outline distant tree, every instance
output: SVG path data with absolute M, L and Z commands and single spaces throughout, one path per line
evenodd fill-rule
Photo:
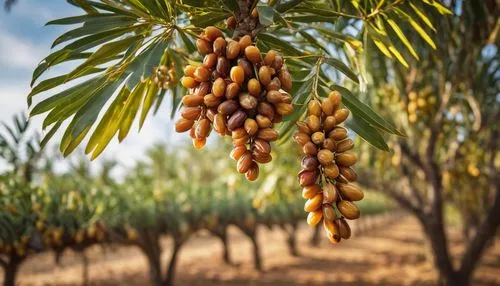
M 434 18 L 435 28 L 443 31 L 437 35 L 436 52 L 425 46 L 415 45 L 421 60 L 411 62 L 408 71 L 389 63 L 372 49 L 367 49 L 371 69 L 378 71 L 372 73 L 372 91 L 379 95 L 371 97 L 378 112 L 395 120 L 399 128 L 408 135 L 408 140 L 390 139 L 390 144 L 395 150 L 394 154 L 375 152 L 363 152 L 367 164 L 359 177 L 362 184 L 387 193 L 418 218 L 432 247 L 435 265 L 440 275 L 440 282 L 449 285 L 470 285 L 475 270 L 490 240 L 494 237 L 500 224 L 500 191 L 498 167 L 498 144 L 500 112 L 498 103 L 499 85 L 499 56 L 494 45 L 498 40 L 497 17 L 499 8 L 495 1 L 456 1 L 450 8 L 458 14 L 448 18 Z M 445 203 L 454 204 L 464 219 L 465 226 L 475 230 L 466 234 L 468 241 L 459 264 L 455 267 L 448 249 L 449 243 L 446 232 Z

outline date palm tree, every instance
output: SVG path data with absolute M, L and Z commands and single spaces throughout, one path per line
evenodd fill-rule
M 452 17 L 435 21 L 435 28 L 447 31 L 438 35 L 438 56 L 426 46 L 420 45 L 415 47 L 421 56 L 420 62 L 411 62 L 409 72 L 398 67 L 381 62 L 378 56 L 370 53 L 372 68 L 377 69 L 378 73 L 372 73 L 371 90 L 380 95 L 371 97 L 378 112 L 399 120 L 398 128 L 405 131 L 409 140 L 391 139 L 391 144 L 395 149 L 395 154 L 366 153 L 367 164 L 360 178 L 364 184 L 387 193 L 416 217 L 421 224 L 432 248 L 434 263 L 441 277 L 440 281 L 448 285 L 470 285 L 475 270 L 490 241 L 494 238 L 500 224 L 500 188 L 498 182 L 498 171 L 494 169 L 498 161 L 498 125 L 493 123 L 499 121 L 498 93 L 500 89 L 498 78 L 499 57 L 496 51 L 492 52 L 493 44 L 498 40 L 497 17 L 500 8 L 495 1 L 470 1 L 466 2 L 453 2 L 452 10 L 461 12 Z M 449 243 L 446 231 L 445 208 L 447 203 L 454 204 L 463 218 L 466 236 L 465 250 L 457 266 L 454 262 L 448 249 Z

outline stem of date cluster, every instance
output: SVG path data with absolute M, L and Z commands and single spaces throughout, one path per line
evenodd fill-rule
M 316 63 L 316 71 L 315 78 L 313 83 L 312 92 L 314 99 L 320 100 L 320 97 L 318 93 L 318 84 L 320 76 L 321 69 L 321 65 L 324 59 L 324 57 L 322 56 L 320 57 L 319 57 L 317 62 Z
M 294 59 L 311 58 L 320 58 L 324 56 L 322 55 L 303 55 L 299 56 L 283 56 L 284 59 Z

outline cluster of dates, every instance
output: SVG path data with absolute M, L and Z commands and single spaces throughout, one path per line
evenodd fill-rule
M 168 89 L 175 85 L 177 83 L 177 79 L 174 66 L 172 64 L 169 68 L 165 65 L 160 65 L 162 66 L 156 67 L 153 70 L 154 81 L 158 88 L 163 89 Z
M 351 231 L 346 219 L 352 220 L 360 217 L 360 211 L 353 201 L 363 200 L 364 195 L 362 191 L 350 182 L 356 181 L 357 174 L 352 168 L 358 159 L 354 153 L 349 152 L 354 146 L 354 142 L 347 137 L 347 130 L 339 125 L 346 120 L 349 115 L 349 110 L 340 107 L 342 99 L 340 93 L 332 91 L 327 98 L 321 101 L 313 99 L 308 104 L 306 121 L 297 121 L 297 131 L 294 135 L 294 140 L 302 146 L 304 156 L 301 165 L 301 170 L 298 175 L 300 184 L 303 188 L 303 196 L 307 201 L 303 210 L 309 213 L 307 221 L 309 225 L 314 226 L 323 221 L 323 225 L 328 238 L 332 243 L 338 243 L 342 239 L 348 239 L 351 235 Z M 336 208 L 341 215 L 337 215 Z
M 278 132 L 274 128 L 274 124 L 282 121 L 282 117 L 291 114 L 293 110 L 291 94 L 286 93 L 292 88 L 292 79 L 284 63 L 284 59 L 276 51 L 270 50 L 262 57 L 260 50 L 255 46 L 250 36 L 246 35 L 238 39 L 225 39 L 222 32 L 218 28 L 211 26 L 205 29 L 196 42 L 199 53 L 204 56 L 203 62 L 200 66 L 188 65 L 184 68 L 184 76 L 181 80 L 181 84 L 188 89 L 188 93 L 182 98 L 183 108 L 181 112 L 181 117 L 176 123 L 176 132 L 190 132 L 195 148 L 202 148 L 206 143 L 206 139 L 213 130 L 222 136 L 228 135 L 232 137 L 234 148 L 230 155 L 237 163 L 237 172 L 244 173 L 247 179 L 251 181 L 256 180 L 259 175 L 259 164 L 265 164 L 272 160 L 270 142 L 277 140 L 279 136 Z

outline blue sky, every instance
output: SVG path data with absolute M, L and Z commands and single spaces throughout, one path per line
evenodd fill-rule
M 80 10 L 61 0 L 19 0 L 10 13 L 0 10 L 0 122 L 10 121 L 13 115 L 20 112 L 27 112 L 26 97 L 30 90 L 29 84 L 31 79 L 31 73 L 40 61 L 49 54 L 52 41 L 64 31 L 65 27 L 44 26 L 46 22 L 58 18 L 81 14 Z M 101 157 L 115 158 L 124 166 L 132 166 L 134 162 L 144 154 L 144 149 L 148 146 L 159 141 L 179 144 L 182 139 L 188 139 L 185 135 L 175 135 L 172 122 L 169 118 L 168 106 L 164 104 L 156 116 L 148 118 L 141 132 L 137 135 L 137 127 L 132 129 L 127 139 L 120 145 L 115 139 Z M 34 117 L 32 126 L 39 129 L 43 116 Z M 51 75 L 72 67 L 56 68 Z M 57 145 L 60 135 L 56 134 L 52 143 Z

